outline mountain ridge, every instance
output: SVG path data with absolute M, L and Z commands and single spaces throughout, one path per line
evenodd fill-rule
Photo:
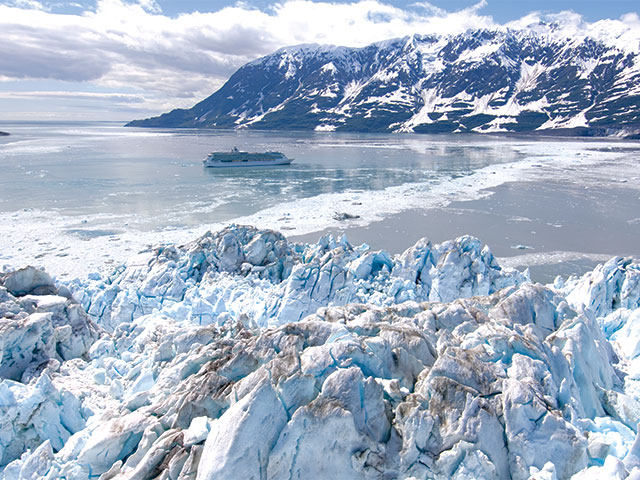
M 283 48 L 239 68 L 220 89 L 190 109 L 177 109 L 157 117 L 129 122 L 128 126 L 152 127 L 239 128 L 293 130 L 440 133 L 474 132 L 483 133 L 527 133 L 636 136 L 640 133 L 640 46 L 613 38 L 582 35 L 567 37 L 552 25 L 546 25 L 543 34 L 532 29 L 478 29 L 455 35 L 415 35 L 388 40 L 357 48 L 309 44 Z

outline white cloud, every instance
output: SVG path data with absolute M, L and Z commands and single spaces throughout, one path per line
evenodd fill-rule
M 242 64 L 284 46 L 305 43 L 326 43 L 353 46 L 363 46 L 376 41 L 417 33 L 454 33 L 476 26 L 491 26 L 491 19 L 477 14 L 483 3 L 462 11 L 449 14 L 441 11 L 436 16 L 398 8 L 373 0 L 363 0 L 352 3 L 334 3 L 294 0 L 275 5 L 268 11 L 253 9 L 241 4 L 214 12 L 185 14 L 172 18 L 162 15 L 155 0 L 138 0 L 134 2 L 119 0 L 98 0 L 95 10 L 88 10 L 79 15 L 61 15 L 38 10 L 0 5 L 0 29 L 3 33 L 3 55 L 0 59 L 0 76 L 18 79 L 38 78 L 85 82 L 89 81 L 115 88 L 130 87 L 165 95 L 181 95 L 199 96 L 209 93 Z
M 423 1 L 425 2 L 416 2 L 410 6 L 422 8 L 430 14 L 437 17 L 446 18 L 453 14 L 451 12 L 441 8 L 434 5 L 429 2 Z M 476 15 L 480 10 L 488 5 L 487 0 L 481 0 L 476 3 L 464 9 L 455 12 L 455 14 L 462 15 Z
M 52 98 L 102 100 L 114 101 L 120 103 L 143 103 L 145 100 L 144 95 L 140 94 L 112 93 L 65 91 L 10 91 L 6 92 L 0 92 L 0 99 L 17 99 Z
M 596 38 L 610 45 L 620 49 L 635 52 L 640 52 L 640 20 L 636 13 L 625 14 L 619 20 L 605 19 L 590 23 L 585 21 L 581 15 L 571 11 L 564 11 L 545 15 L 538 12 L 532 12 L 518 20 L 505 24 L 505 28 L 524 29 L 548 33 L 557 38 L 572 38 L 576 39 L 588 37 Z
M 154 13 L 161 13 L 162 11 L 160 7 L 156 2 L 155 0 L 138 0 L 138 4 L 146 11 Z
M 447 12 L 424 1 L 404 10 L 375 0 L 360 0 L 349 3 L 336 3 L 301 0 L 284 1 L 263 11 L 238 3 L 215 12 L 183 14 L 175 18 L 164 16 L 155 0 L 98 0 L 95 7 L 76 15 L 51 13 L 43 3 L 32 0 L 12 0 L 11 5 L 0 4 L 0 27 L 3 53 L 0 57 L 0 79 L 47 79 L 89 83 L 114 90 L 140 91 L 155 107 L 170 100 L 172 106 L 189 106 L 213 92 L 241 65 L 284 46 L 305 43 L 324 43 L 351 46 L 364 46 L 376 41 L 413 34 L 456 34 L 471 28 L 499 27 L 491 17 L 480 15 L 486 0 L 456 12 Z M 532 14 L 505 27 L 520 28 L 543 20 L 562 23 L 564 27 L 583 32 L 586 27 L 580 16 L 568 11 L 554 17 Z M 611 30 L 607 35 L 629 35 L 640 30 L 638 17 L 632 14 L 619 21 L 596 28 Z M 594 29 L 600 22 L 586 26 Z
M 631 27 L 638 28 L 640 28 L 640 18 L 638 14 L 636 13 L 626 13 L 628 14 L 624 14 L 621 18 L 621 21 Z
M 24 9 L 47 10 L 47 8 L 40 2 L 36 0 L 12 0 L 7 3 L 10 5 L 19 8 Z

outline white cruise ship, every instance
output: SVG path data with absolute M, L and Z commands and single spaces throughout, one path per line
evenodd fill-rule
M 206 167 L 237 167 L 260 166 L 287 165 L 294 160 L 287 157 L 282 153 L 269 151 L 261 153 L 253 153 L 241 151 L 234 147 L 230 152 L 211 152 L 203 162 Z

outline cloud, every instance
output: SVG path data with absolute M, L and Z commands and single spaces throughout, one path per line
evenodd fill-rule
M 504 28 L 523 29 L 547 34 L 558 39 L 565 38 L 579 39 L 588 37 L 595 38 L 613 47 L 631 52 L 640 52 L 640 20 L 636 13 L 624 14 L 619 20 L 605 19 L 590 23 L 585 21 L 581 15 L 572 11 L 563 11 L 556 13 L 545 14 L 535 11 L 519 19 L 505 24 Z
M 155 1 L 156 0 L 138 0 L 138 4 L 146 11 L 154 13 L 161 13 L 162 11 L 160 7 Z
M 462 10 L 449 12 L 424 1 L 403 9 L 375 0 L 357 0 L 350 3 L 336 3 L 305 0 L 288 0 L 261 11 L 241 3 L 209 13 L 193 13 L 170 17 L 164 15 L 155 0 L 98 0 L 93 8 L 86 8 L 77 14 L 60 14 L 51 12 L 54 4 L 29 0 L 12 0 L 0 4 L 0 29 L 3 41 L 0 63 L 0 79 L 46 79 L 88 83 L 113 90 L 140 91 L 155 105 L 171 100 L 174 106 L 189 106 L 213 92 L 241 65 L 284 46 L 306 43 L 324 43 L 359 47 L 390 38 L 401 37 L 414 33 L 447 35 L 459 33 L 472 28 L 501 28 L 491 18 L 480 13 L 487 4 L 484 0 Z M 518 28 L 547 21 L 560 23 L 577 31 L 587 28 L 579 15 L 565 12 L 553 18 L 535 13 L 504 27 Z M 637 16 L 632 15 L 620 21 L 597 28 L 611 31 L 607 35 L 620 35 L 639 30 Z
M 10 0 L 7 4 L 15 7 L 25 9 L 48 10 L 42 3 L 36 0 Z
M 136 88 L 165 95 L 184 95 L 186 89 L 191 97 L 211 92 L 242 64 L 284 46 L 305 43 L 327 43 L 361 47 L 373 42 L 414 33 L 453 33 L 481 24 L 486 27 L 492 24 L 490 18 L 478 16 L 476 11 L 485 3 L 448 15 L 444 11 L 435 16 L 417 11 L 400 9 L 374 0 L 363 0 L 352 3 L 335 3 L 294 0 L 275 5 L 266 12 L 240 4 L 214 12 L 185 14 L 172 18 L 162 15 L 155 0 L 140 0 L 129 2 L 121 0 L 99 0 L 94 10 L 86 10 L 78 15 L 62 15 L 39 9 L 0 5 L 0 29 L 3 33 L 3 55 L 0 59 L 0 76 L 18 79 L 34 78 L 96 83 L 114 88 Z M 14 5 L 24 1 L 32 4 L 33 0 L 15 0 Z
M 0 92 L 0 99 L 32 99 L 36 98 L 47 99 L 78 99 L 95 100 L 99 101 L 106 100 L 121 103 L 143 103 L 145 99 L 144 95 L 140 94 L 112 93 L 65 91 L 10 91 L 8 92 Z
M 430 14 L 437 17 L 446 18 L 452 15 L 451 12 L 425 1 L 426 2 L 417 2 L 410 5 L 413 7 L 418 7 L 423 9 Z M 453 14 L 462 15 L 476 15 L 480 10 L 488 5 L 487 0 L 481 0 L 474 4 L 468 7 L 455 12 Z

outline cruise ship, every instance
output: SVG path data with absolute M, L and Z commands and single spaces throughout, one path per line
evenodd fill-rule
M 206 167 L 238 167 L 261 166 L 284 165 L 290 164 L 293 160 L 287 157 L 282 153 L 269 151 L 261 153 L 253 153 L 241 151 L 234 147 L 230 152 L 211 152 L 203 162 Z

